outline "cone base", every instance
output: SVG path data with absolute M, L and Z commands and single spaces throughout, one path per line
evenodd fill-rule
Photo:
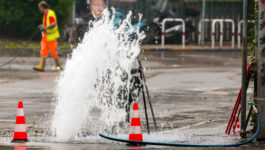
M 25 139 L 14 139 L 10 142 L 15 143 L 22 143 L 29 142 L 29 140 Z
M 125 145 L 130 146 L 146 146 L 146 144 L 140 143 L 128 143 Z

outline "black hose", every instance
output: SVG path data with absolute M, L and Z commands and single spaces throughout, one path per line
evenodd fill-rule
M 105 135 L 100 133 L 99 136 L 100 136 L 107 139 L 116 141 L 139 145 L 153 145 L 168 146 L 185 147 L 234 147 L 239 146 L 252 142 L 258 135 L 260 131 L 261 127 L 261 122 L 260 115 L 261 114 L 257 113 L 258 123 L 258 129 L 253 137 L 246 141 L 234 144 L 229 144 L 217 145 L 199 144 L 191 144 L 173 143 L 168 143 L 145 141 L 135 141 L 123 139 L 112 137 Z
M 15 56 L 8 61 L 0 65 L 0 69 L 1 68 L 7 65 L 12 63 L 21 53 L 23 51 L 19 51 Z M 36 36 L 39 31 L 38 29 L 37 31 L 32 34 L 28 39 L 26 42 L 26 44 L 24 44 L 24 46 L 20 49 L 24 49 L 29 43 L 28 42 L 32 40 L 32 38 Z

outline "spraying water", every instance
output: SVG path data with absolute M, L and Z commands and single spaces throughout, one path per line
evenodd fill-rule
M 134 30 L 131 23 L 131 12 L 121 23 L 118 29 L 113 30 L 113 20 L 114 18 L 109 11 L 105 10 L 101 19 L 90 23 L 91 28 L 89 30 L 84 36 L 83 40 L 73 51 L 71 58 L 68 58 L 66 64 L 65 69 L 61 74 L 59 78 L 56 92 L 55 113 L 53 119 L 51 128 L 57 141 L 69 141 L 77 137 L 83 127 L 91 133 L 97 133 L 103 130 L 109 129 L 115 125 L 118 126 L 119 122 L 125 119 L 125 111 L 123 107 L 126 103 L 126 92 L 120 92 L 123 91 L 128 91 L 129 83 L 130 75 L 130 71 L 132 66 L 140 52 L 140 41 L 144 38 L 144 34 Z M 130 39 L 130 34 L 134 31 L 136 35 L 134 39 Z

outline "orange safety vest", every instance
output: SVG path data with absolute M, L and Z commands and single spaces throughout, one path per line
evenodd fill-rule
M 60 37 L 57 23 L 56 26 L 50 29 L 47 29 L 45 33 L 46 35 L 47 41 L 53 41 L 59 38 Z M 46 26 L 48 27 L 51 23 L 50 24 L 50 19 L 48 18 L 53 17 L 55 20 L 56 23 L 57 21 L 56 15 L 54 11 L 49 9 L 47 13 Z M 43 26 L 44 28 L 45 15 L 43 17 Z

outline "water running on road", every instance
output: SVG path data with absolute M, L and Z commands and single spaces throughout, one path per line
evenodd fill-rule
M 52 122 L 51 129 L 54 135 L 56 135 L 54 140 L 63 142 L 64 141 L 70 141 L 75 138 L 83 126 L 87 124 L 90 126 L 89 131 L 96 134 L 100 131 L 109 129 L 113 126 L 119 126 L 118 122 L 125 119 L 125 111 L 118 106 L 124 105 L 123 101 L 118 96 L 120 87 L 124 87 L 128 88 L 127 84 L 128 80 L 122 80 L 122 76 L 127 74 L 130 79 L 130 70 L 133 63 L 140 52 L 140 42 L 143 38 L 144 34 L 137 31 L 137 38 L 133 40 L 129 38 L 129 36 L 133 29 L 131 22 L 131 12 L 126 17 L 117 30 L 113 30 L 113 20 L 114 18 L 109 11 L 104 11 L 102 18 L 96 21 L 90 23 L 91 28 L 84 36 L 83 41 L 73 51 L 72 56 L 67 59 L 65 69 L 61 74 L 58 81 L 55 99 L 55 111 Z

